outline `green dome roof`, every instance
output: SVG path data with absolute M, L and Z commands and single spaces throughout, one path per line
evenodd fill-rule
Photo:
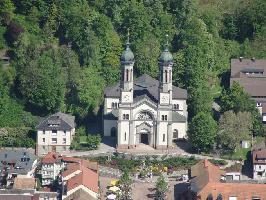
M 166 63 L 173 62 L 173 57 L 171 53 L 169 51 L 167 47 L 166 47 L 164 51 L 162 53 L 159 59 L 159 62 Z
M 122 53 L 121 57 L 121 61 L 126 62 L 130 62 L 134 61 L 134 55 L 129 46 L 129 44 L 127 44 L 127 46 L 126 50 Z

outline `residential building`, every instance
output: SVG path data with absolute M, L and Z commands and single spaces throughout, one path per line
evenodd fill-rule
M 167 148 L 172 147 L 173 140 L 187 138 L 187 106 L 186 102 L 187 96 L 187 90 L 172 85 L 173 57 L 169 51 L 167 44 L 159 59 L 159 68 L 160 74 L 157 80 L 145 74 L 134 80 L 134 55 L 129 46 L 129 42 L 127 42 L 127 46 L 121 57 L 121 81 L 114 86 L 107 87 L 104 92 L 104 105 L 103 120 L 104 136 L 116 137 L 117 141 L 117 148 L 134 148 L 141 144 L 145 144 L 157 149 Z
M 95 172 L 98 172 L 98 163 L 85 160 L 79 158 L 67 157 L 54 152 L 49 152 L 48 154 L 43 157 L 42 162 L 41 172 L 42 176 L 42 185 L 44 186 L 48 186 L 52 184 L 57 178 L 61 177 L 61 173 L 67 166 L 67 165 L 75 163 L 79 163 Z
M 253 168 L 253 179 L 260 180 L 264 179 L 265 181 L 266 179 L 266 149 L 257 149 L 259 150 L 255 150 L 252 152 Z
M 53 152 L 49 152 L 48 154 L 43 157 L 42 162 L 41 172 L 42 176 L 42 185 L 45 186 L 50 185 L 54 182 L 53 181 L 57 179 L 62 169 L 66 167 L 66 165 L 63 161 L 62 159 L 63 157 L 58 154 Z
M 0 152 L 0 160 L 1 184 L 5 183 L 6 181 L 6 186 L 8 187 L 12 187 L 15 178 L 19 175 L 24 175 L 27 177 L 34 177 L 36 168 L 38 163 L 38 160 L 36 156 L 28 152 L 24 151 L 7 150 L 3 150 L 1 151 Z
M 41 156 L 51 151 L 57 152 L 59 153 L 65 151 L 69 151 L 72 140 L 75 134 L 75 117 L 64 113 L 59 112 L 50 116 L 44 120 L 40 122 L 40 124 L 36 127 L 37 131 L 37 145 L 36 149 L 37 155 Z
M 247 199 L 252 200 L 261 200 L 265 199 L 266 195 L 266 184 L 259 184 L 255 181 L 251 181 L 231 180 L 233 179 L 227 180 L 225 176 L 225 172 L 218 167 L 211 163 L 207 160 L 204 160 L 191 167 L 190 174 L 190 183 L 189 190 L 183 194 L 182 198 L 188 200 L 201 200 L 212 199 L 243 200 Z
M 234 82 L 238 82 L 251 97 L 256 101 L 258 109 L 261 114 L 263 118 L 263 122 L 266 123 L 266 91 L 265 87 L 266 83 L 266 59 L 259 59 L 257 60 L 253 58 L 251 59 L 245 59 L 241 57 L 238 59 L 231 59 L 231 71 L 230 84 L 231 86 Z
M 93 170 L 92 170 L 85 166 L 80 163 L 72 163 L 67 166 L 66 172 L 65 170 L 62 174 L 62 190 L 63 192 L 62 199 L 69 200 L 75 199 L 76 200 L 81 200 L 85 199 L 90 200 L 95 200 L 99 198 L 99 188 L 98 183 L 99 179 L 98 177 L 98 173 Z
M 58 194 L 55 192 L 50 192 L 44 191 L 46 192 L 41 191 L 37 191 L 34 189 L 28 190 L 30 189 L 7 189 L 3 190 L 0 190 L 0 200 L 57 200 Z

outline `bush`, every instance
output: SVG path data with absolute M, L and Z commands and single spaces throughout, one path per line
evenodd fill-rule
M 101 141 L 101 137 L 98 133 L 98 135 L 92 135 L 84 136 L 76 135 L 71 145 L 71 149 L 80 150 L 94 150 L 98 149 L 98 147 Z
M 210 162 L 215 165 L 219 165 L 224 166 L 222 165 L 227 165 L 227 162 L 224 160 L 210 159 L 209 160 Z

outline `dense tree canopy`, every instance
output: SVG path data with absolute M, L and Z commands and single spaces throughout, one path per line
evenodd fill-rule
M 266 18 L 266 5 L 265 0 L 221 0 L 133 0 L 129 1 L 115 0 L 37 0 L 33 1 L 25 0 L 0 0 L 0 56 L 7 54 L 11 56 L 11 64 L 8 70 L 12 75 L 10 81 L 1 81 L 0 114 L 7 111 L 25 114 L 25 110 L 43 116 L 58 110 L 72 113 L 84 118 L 91 111 L 97 113 L 102 101 L 103 88 L 107 85 L 111 85 L 117 82 L 120 76 L 119 58 L 126 40 L 127 29 L 130 29 L 130 38 L 131 48 L 135 55 L 135 77 L 145 73 L 158 78 L 158 65 L 157 60 L 163 48 L 165 41 L 165 34 L 169 35 L 170 50 L 173 54 L 175 63 L 173 70 L 173 83 L 188 90 L 188 101 L 189 121 L 198 119 L 199 113 L 205 113 L 205 118 L 211 121 L 212 117 L 212 102 L 221 96 L 222 112 L 230 110 L 236 112 L 251 112 L 253 123 L 252 130 L 254 134 L 261 134 L 260 117 L 247 95 L 234 88 L 230 91 L 221 93 L 225 85 L 224 80 L 230 66 L 229 62 L 231 58 L 242 56 L 249 57 L 266 58 Z M 5 120 L 0 126 L 8 126 L 19 124 L 17 119 L 10 118 L 8 124 Z M 239 104 L 235 104 L 237 100 L 241 100 Z M 1 73 L 1 80 L 5 76 Z M 27 112 L 27 116 L 32 115 Z

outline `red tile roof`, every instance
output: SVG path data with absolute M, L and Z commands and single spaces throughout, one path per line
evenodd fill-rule
M 237 199 L 250 199 L 254 197 L 266 198 L 266 184 L 247 183 L 241 182 L 236 183 L 232 183 L 222 182 L 220 179 L 224 172 L 214 165 L 209 162 L 210 161 L 204 160 L 206 161 L 201 161 L 192 167 L 191 170 L 192 179 L 190 181 L 190 185 L 191 189 L 197 196 L 199 200 L 205 200 L 211 193 L 215 200 L 220 193 L 224 199 L 228 199 L 231 195 L 239 198 Z
M 43 157 L 42 162 L 42 163 L 47 164 L 60 163 L 62 160 L 62 156 L 54 152 L 50 152 L 48 153 Z
M 94 192 L 98 193 L 99 192 L 98 185 L 98 174 L 92 170 L 85 167 L 81 165 L 82 172 L 77 175 L 76 175 L 68 180 L 67 183 L 67 191 L 69 191 L 81 185 L 85 186 L 86 187 Z
M 262 149 L 264 150 L 257 150 L 252 152 L 253 162 L 253 164 L 262 164 L 266 165 L 266 149 Z

